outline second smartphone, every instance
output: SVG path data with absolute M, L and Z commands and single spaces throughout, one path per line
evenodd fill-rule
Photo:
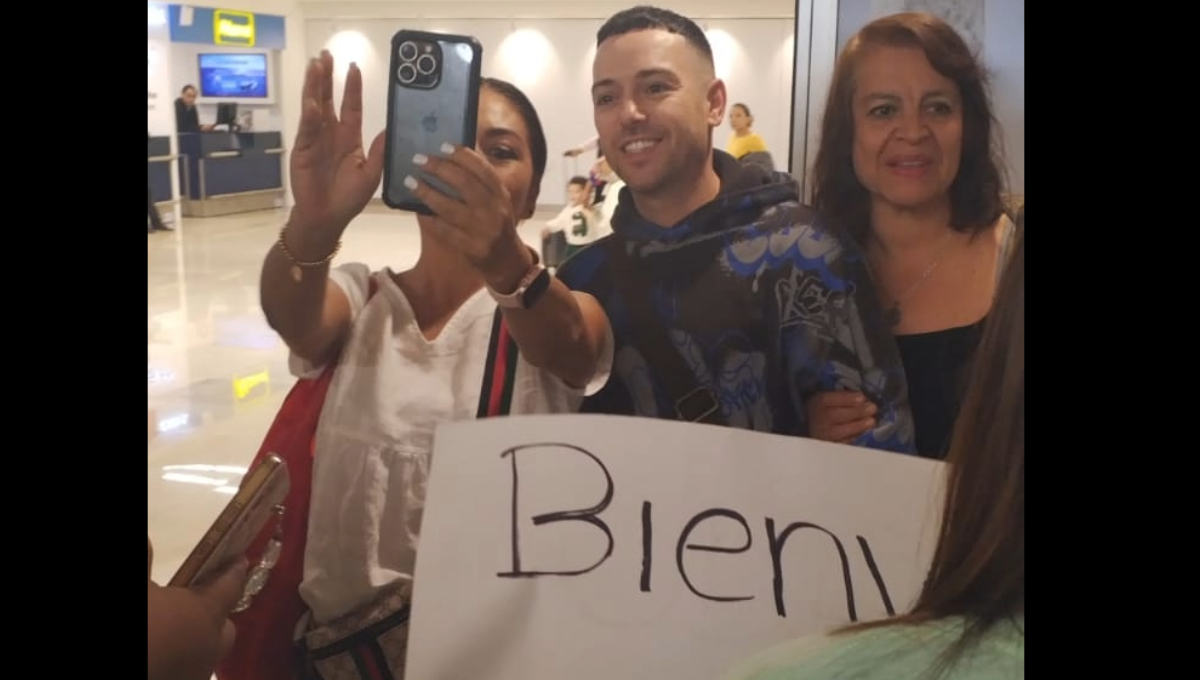
M 223 568 L 243 554 L 276 513 L 276 506 L 284 502 L 290 489 L 290 479 L 286 464 L 278 455 L 269 454 L 248 471 L 235 494 L 169 582 L 172 587 L 188 587 L 213 577 Z
M 410 175 L 457 199 L 456 193 L 437 179 L 423 173 L 412 159 L 418 153 L 431 157 L 443 155 L 440 148 L 444 143 L 475 147 L 481 68 L 482 47 L 474 37 L 402 29 L 392 37 L 390 64 L 382 199 L 388 207 L 427 215 L 432 213 L 404 184 L 405 177 Z

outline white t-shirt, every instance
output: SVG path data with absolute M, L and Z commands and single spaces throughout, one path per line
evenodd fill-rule
M 626 184 L 612 173 L 606 187 L 603 200 L 596 212 L 598 217 L 596 227 L 596 238 L 598 239 L 613 233 L 611 222 L 613 216 L 619 204 L 620 191 Z
M 566 242 L 571 245 L 584 246 L 589 245 L 602 236 L 612 232 L 610 227 L 606 232 L 601 225 L 601 216 L 596 210 L 576 205 L 568 205 L 563 208 L 560 213 L 546 223 L 546 228 L 553 232 L 564 231 Z M 583 214 L 585 228 L 583 235 L 575 232 L 575 216 L 578 212 Z
M 476 418 L 496 304 L 483 288 L 461 305 L 434 342 L 425 339 L 415 321 L 411 306 L 389 270 L 372 273 L 366 265 L 353 262 L 331 270 L 330 278 L 346 292 L 353 315 L 352 330 L 342 352 L 317 426 L 310 515 L 301 594 L 319 625 L 345 615 L 374 599 L 382 589 L 412 577 L 436 426 L 440 423 Z M 609 338 L 594 381 L 584 391 L 571 388 L 551 374 L 528 365 L 521 357 L 516 370 L 510 414 L 576 412 L 583 397 L 601 389 L 611 369 L 612 342 Z M 322 369 L 292 354 L 288 364 L 296 377 L 314 378 Z M 377 289 L 368 304 L 369 281 L 373 276 Z

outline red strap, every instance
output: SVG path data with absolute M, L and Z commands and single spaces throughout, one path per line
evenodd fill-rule
M 299 594 L 307 535 L 316 429 L 336 367 L 336 361 L 325 368 L 317 379 L 299 379 L 285 398 L 252 464 L 273 452 L 283 458 L 289 473 L 290 489 L 286 499 L 281 531 L 281 550 L 277 563 L 271 570 L 265 586 L 248 609 L 231 617 L 238 629 L 234 647 L 217 668 L 218 680 L 294 680 L 296 669 L 293 637 L 295 625 L 308 609 Z M 260 559 L 273 527 L 269 527 L 248 549 L 246 554 L 252 565 Z M 376 293 L 377 285 L 373 274 L 368 289 L 368 300 Z

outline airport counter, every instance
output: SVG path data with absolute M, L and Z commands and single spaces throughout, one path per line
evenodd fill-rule
M 183 215 L 189 217 L 209 217 L 277 208 L 284 205 L 285 196 L 283 163 L 285 157 L 280 132 L 233 132 L 215 131 L 209 132 L 179 134 L 178 141 Z
M 165 222 L 171 222 L 174 215 L 174 194 L 172 186 L 170 163 L 176 160 L 176 156 L 171 155 L 170 144 L 170 138 L 166 136 L 150 136 L 148 140 L 148 180 L 149 188 L 159 212 Z

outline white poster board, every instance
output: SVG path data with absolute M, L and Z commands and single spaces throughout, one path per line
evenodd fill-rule
M 416 569 L 406 680 L 562 680 L 711 679 L 774 643 L 848 622 L 886 616 L 888 606 L 903 612 L 917 595 L 934 548 L 944 464 L 914 457 L 720 427 L 631 418 L 559 415 L 499 418 L 445 425 L 438 430 Z

